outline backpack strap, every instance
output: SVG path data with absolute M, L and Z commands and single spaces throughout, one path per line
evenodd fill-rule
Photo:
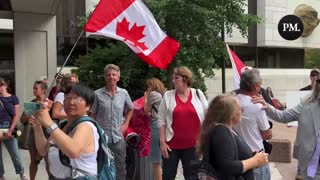
M 104 132 L 93 118 L 89 116 L 82 116 L 82 117 L 74 121 L 68 128 L 66 132 L 66 134 L 68 134 L 79 124 L 83 122 L 90 122 L 94 124 L 97 130 L 99 136 L 99 140 L 98 141 L 99 147 L 97 153 L 97 166 L 98 174 L 99 174 L 102 168 L 105 153 L 107 150 L 107 146 L 106 148 L 104 144 L 107 144 L 107 139 Z M 70 164 L 70 158 L 67 156 L 59 149 L 59 157 L 62 164 L 66 166 L 71 168 L 71 170 L 75 170 L 78 171 L 83 174 L 88 174 L 83 170 L 73 168 Z

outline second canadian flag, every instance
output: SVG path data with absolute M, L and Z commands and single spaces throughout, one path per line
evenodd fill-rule
M 100 0 L 100 1 L 89 20 L 88 21 L 85 26 L 85 31 L 95 34 L 109 37 L 123 41 L 143 60 L 152 66 L 164 69 L 171 63 L 179 48 L 179 43 L 169 37 L 162 31 L 149 10 L 140 0 Z

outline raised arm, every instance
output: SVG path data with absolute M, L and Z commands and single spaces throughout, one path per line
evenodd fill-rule
M 302 102 L 290 109 L 283 110 L 283 111 L 275 109 L 273 106 L 268 106 L 268 109 L 267 107 L 266 112 L 267 116 L 274 120 L 278 122 L 285 123 L 286 123 L 298 120 L 298 118 L 300 115 L 302 108 Z

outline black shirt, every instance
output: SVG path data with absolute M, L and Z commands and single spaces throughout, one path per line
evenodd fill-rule
M 242 176 L 246 180 L 254 180 L 254 174 L 252 169 L 249 170 L 242 174 L 243 169 L 243 165 L 241 161 L 252 157 L 252 151 L 248 145 L 242 140 L 240 136 L 230 134 L 232 133 L 229 128 L 222 126 L 216 126 L 210 134 L 209 150 L 209 161 L 212 166 L 218 171 L 224 180 L 235 180 L 238 176 Z M 238 158 L 236 158 L 236 150 L 237 152 Z
M 305 87 L 300 89 L 300 91 L 305 91 L 312 90 L 312 87 L 313 86 L 309 85 Z

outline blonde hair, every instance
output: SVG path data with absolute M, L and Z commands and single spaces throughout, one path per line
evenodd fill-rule
M 150 88 L 151 91 L 156 91 L 163 95 L 165 93 L 166 89 L 164 85 L 159 79 L 155 78 L 150 78 L 152 79 L 148 79 L 146 82 L 147 87 Z
M 234 95 L 230 94 L 222 94 L 224 95 L 219 95 L 217 96 L 211 101 L 206 114 L 203 122 L 201 126 L 201 128 L 197 150 L 197 152 L 199 155 L 203 154 L 206 150 L 209 139 L 210 133 L 215 126 L 220 124 L 228 126 L 231 124 L 231 120 L 233 117 L 237 109 L 236 106 L 237 101 Z
M 192 81 L 193 75 L 190 69 L 184 66 L 180 66 L 182 67 L 175 68 L 173 72 L 174 75 L 178 75 L 182 77 L 183 77 L 183 79 L 187 84 L 190 87 L 192 85 Z
M 75 77 L 76 78 L 76 82 L 79 82 L 78 77 L 76 74 L 72 73 L 68 73 L 64 75 L 63 75 L 60 86 L 60 90 L 61 92 L 65 92 L 65 90 L 69 87 L 73 85 L 73 83 L 71 81 L 72 77 Z

